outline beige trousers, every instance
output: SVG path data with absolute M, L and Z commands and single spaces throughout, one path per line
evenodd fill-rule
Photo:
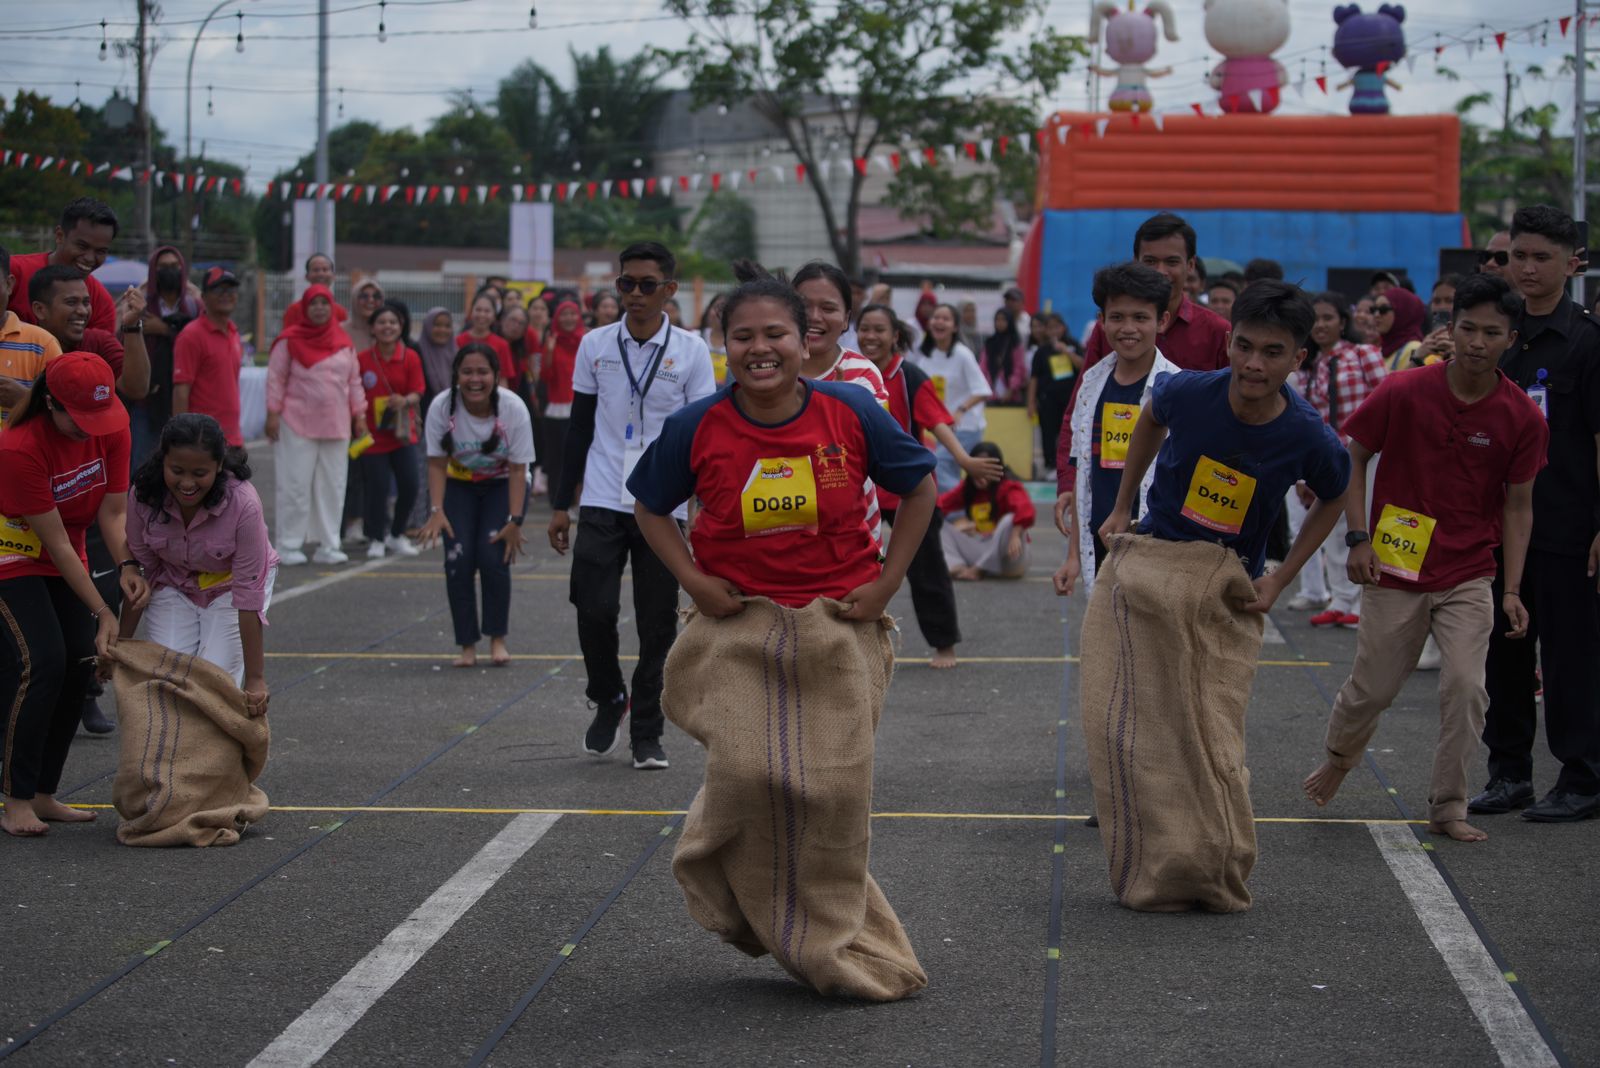
M 1430 820 L 1440 822 L 1466 819 L 1469 767 L 1474 763 L 1488 703 L 1485 681 L 1485 663 L 1494 616 L 1490 577 L 1482 577 L 1443 591 L 1420 593 L 1369 586 L 1364 590 L 1355 661 L 1350 675 L 1334 701 L 1326 739 L 1329 763 L 1338 768 L 1353 769 L 1361 760 L 1377 728 L 1379 716 L 1389 706 L 1414 668 L 1431 628 L 1441 653 L 1439 697 L 1440 729 L 1430 784 Z

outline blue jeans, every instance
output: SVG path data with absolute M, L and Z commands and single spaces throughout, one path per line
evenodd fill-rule
M 508 480 L 503 479 L 474 483 L 451 479 L 446 482 L 443 511 L 455 536 L 444 536 L 446 589 L 454 627 L 456 645 L 475 645 L 483 635 L 502 638 L 507 634 L 511 583 L 510 566 L 505 562 L 503 544 L 488 540 L 504 526 L 509 510 Z M 480 631 L 474 575 L 480 579 L 482 590 L 482 626 Z
M 935 474 L 939 492 L 946 492 L 960 484 L 962 477 L 962 471 L 952 454 L 941 444 L 935 450 L 937 464 Z M 955 436 L 964 449 L 969 451 L 983 439 L 983 431 L 955 429 Z

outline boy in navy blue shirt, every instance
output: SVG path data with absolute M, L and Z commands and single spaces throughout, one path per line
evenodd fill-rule
M 1250 286 L 1235 302 L 1228 346 L 1229 370 L 1175 374 L 1158 382 L 1137 423 L 1129 447 L 1116 505 L 1099 532 L 1103 540 L 1130 530 L 1133 503 L 1145 470 L 1155 461 L 1156 469 L 1139 532 L 1172 541 L 1213 541 L 1235 552 L 1254 582 L 1256 598 L 1243 608 L 1265 614 L 1332 529 L 1341 511 L 1351 465 L 1348 454 L 1314 408 L 1284 383 L 1305 356 L 1305 343 L 1315 318 L 1312 303 L 1297 286 L 1266 279 Z M 1264 575 L 1266 542 L 1289 489 L 1302 480 L 1318 498 L 1286 559 L 1271 575 Z

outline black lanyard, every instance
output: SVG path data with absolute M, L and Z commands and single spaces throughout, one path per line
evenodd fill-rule
M 627 351 L 625 337 L 627 330 L 625 321 L 619 328 L 617 339 L 620 357 L 630 385 L 629 418 L 624 439 L 630 443 L 633 438 L 633 397 L 637 396 L 639 401 L 639 431 L 642 440 L 644 429 L 645 400 L 656 378 L 671 340 L 671 326 L 667 326 L 667 336 L 658 349 L 647 369 L 647 373 L 642 386 L 633 372 Z

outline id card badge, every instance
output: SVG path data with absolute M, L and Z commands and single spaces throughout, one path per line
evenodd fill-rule
M 622 469 L 622 483 L 619 489 L 619 504 L 623 507 L 631 510 L 636 500 L 629 490 L 627 484 L 636 467 L 642 459 L 645 449 L 642 441 L 635 439 L 625 442 L 624 447 Z
M 1541 367 L 1536 374 L 1536 383 L 1527 389 L 1528 396 L 1533 401 L 1547 421 L 1549 417 L 1549 403 L 1548 388 L 1545 383 L 1547 376 L 1547 371 Z

